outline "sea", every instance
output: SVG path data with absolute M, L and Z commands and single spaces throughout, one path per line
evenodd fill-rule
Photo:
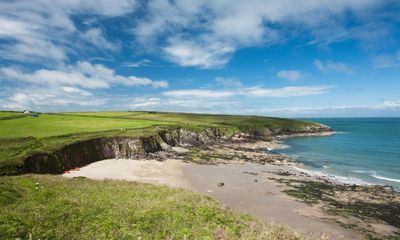
M 295 137 L 282 140 L 287 148 L 276 150 L 275 151 L 289 155 L 296 161 L 303 163 L 298 169 L 313 175 L 321 175 L 329 177 L 341 182 L 352 184 L 378 184 L 392 186 L 396 191 L 400 191 L 400 118 L 318 118 L 314 119 L 302 119 L 308 121 L 314 121 L 325 124 L 334 129 L 337 133 L 331 136 L 317 137 Z

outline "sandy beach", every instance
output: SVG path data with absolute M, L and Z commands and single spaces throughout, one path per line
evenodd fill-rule
M 254 163 L 207 165 L 202 165 L 171 159 L 165 161 L 149 160 L 117 159 L 109 159 L 91 164 L 85 167 L 67 172 L 62 176 L 69 177 L 75 177 L 82 176 L 94 179 L 114 179 L 143 182 L 155 184 L 165 184 L 169 186 L 182 188 L 208 195 L 220 201 L 223 205 L 236 211 L 252 214 L 267 222 L 273 221 L 288 224 L 297 230 L 308 235 L 313 239 L 319 239 L 323 236 L 327 236 L 333 239 L 362 239 L 362 235 L 355 231 L 343 228 L 330 217 L 326 215 L 316 207 L 312 207 L 293 198 L 283 193 L 280 184 L 268 178 L 275 176 L 273 172 L 280 170 L 293 170 L 290 166 L 263 165 Z

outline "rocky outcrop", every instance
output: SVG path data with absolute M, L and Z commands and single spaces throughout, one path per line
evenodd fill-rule
M 182 144 L 199 145 L 206 144 L 212 141 L 222 140 L 227 138 L 220 129 L 215 128 L 211 128 L 200 131 L 192 131 L 188 129 L 179 128 L 175 129 L 162 131 L 155 135 L 145 137 L 133 138 L 126 137 L 104 138 L 93 139 L 74 143 L 66 146 L 59 150 L 52 153 L 40 153 L 29 157 L 25 159 L 23 172 L 28 173 L 53 173 L 55 174 L 62 173 L 66 170 L 87 165 L 96 161 L 113 158 L 128 158 L 143 157 L 150 153 L 166 150 L 172 146 Z
M 138 153 L 143 153 L 150 148 L 145 140 L 143 144 L 142 144 L 140 139 L 122 138 L 102 138 L 98 139 L 94 139 L 81 142 L 77 142 L 66 146 L 59 150 L 52 153 L 42 153 L 34 155 L 26 159 L 24 165 L 24 172 L 43 173 L 61 173 L 66 170 L 86 165 L 99 160 L 114 158 L 132 157 Z
M 326 131 L 330 131 L 329 127 L 322 125 L 313 125 L 305 129 L 297 132 L 291 132 L 283 129 L 275 131 L 268 129 L 261 129 L 256 131 L 229 133 L 223 129 L 219 128 L 209 128 L 202 130 L 194 130 L 183 128 L 178 128 L 161 131 L 154 135 L 136 138 L 124 137 L 102 138 L 93 139 L 74 143 L 66 146 L 59 150 L 52 153 L 40 153 L 29 157 L 25 159 L 23 172 L 28 173 L 51 173 L 55 174 L 62 173 L 67 170 L 86 165 L 96 161 L 113 158 L 128 158 L 143 157 L 151 153 L 167 150 L 173 146 L 182 145 L 203 145 L 218 141 L 225 141 L 239 137 L 242 138 L 269 138 L 273 136 L 285 134 L 310 133 L 320 133 Z

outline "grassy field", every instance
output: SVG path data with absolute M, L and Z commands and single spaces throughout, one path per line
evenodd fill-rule
M 142 114 L 142 112 L 132 112 L 124 111 L 126 112 L 116 111 L 112 111 L 108 112 L 65 112 L 61 114 L 71 115 L 88 116 L 111 117 L 121 117 L 133 115 L 138 114 Z
M 0 120 L 4 120 L 15 119 L 25 117 L 29 115 L 27 114 L 25 114 L 21 112 L 5 111 L 0 111 Z
M 79 141 L 103 137 L 127 136 L 132 137 L 138 137 L 147 134 L 153 134 L 162 128 L 173 127 L 181 127 L 195 129 L 203 129 L 210 126 L 223 128 L 230 131 L 258 129 L 262 128 L 295 130 L 303 128 L 309 124 L 304 122 L 285 119 L 250 116 L 239 116 L 200 114 L 177 113 L 141 112 L 86 112 L 41 114 L 37 117 L 15 112 L 1 112 L 6 118 L 0 119 L 0 175 L 9 174 L 13 174 L 22 163 L 25 158 L 36 153 L 41 152 L 50 153 L 59 149 L 66 145 Z M 8 118 L 13 115 L 18 117 L 10 119 Z
M 0 122 L 0 136 L 3 138 L 10 138 L 31 137 L 40 138 L 64 135 L 78 133 L 97 132 L 111 130 L 120 130 L 121 128 L 130 129 L 150 127 L 156 125 L 164 125 L 168 124 L 167 122 L 154 120 L 131 119 L 117 118 L 119 117 L 111 118 L 82 117 L 71 115 L 72 116 L 64 115 L 41 115 L 38 117 L 27 117 L 10 120 L 4 120 Z
M 2 118 L 12 116 L 20 115 L 24 114 L 22 112 L 18 112 L 4 111 L 0 111 L 0 118 Z
M 251 128 L 269 128 L 273 129 L 280 128 L 285 128 L 291 130 L 302 128 L 309 124 L 305 122 L 292 120 L 288 119 L 252 116 L 225 115 L 205 114 L 177 113 L 149 112 L 107 112 L 103 113 L 93 112 L 84 112 L 82 113 L 68 113 L 66 114 L 77 116 L 104 116 L 111 117 L 113 115 L 129 119 L 159 121 L 166 121 L 171 123 L 175 123 L 179 125 L 210 126 L 216 126 L 231 127 L 236 129 L 245 130 Z
M 0 238 L 9 239 L 181 239 L 302 239 L 286 227 L 275 225 L 264 225 L 248 216 L 234 214 L 223 208 L 212 199 L 190 192 L 166 187 L 117 181 L 95 181 L 81 178 L 67 179 L 58 176 L 40 175 L 22 175 L 18 176 L 0 176 Z M 35 117 L 13 112 L 0 112 L 0 175 L 15 175 L 26 157 L 40 152 L 51 153 L 69 144 L 84 140 L 107 137 L 126 136 L 135 138 L 154 134 L 163 129 L 174 127 L 181 127 L 197 130 L 212 126 L 231 131 L 255 129 L 262 128 L 295 130 L 305 128 L 309 123 L 284 119 L 244 116 L 142 112 L 98 112 L 46 114 Z
M 159 186 L 118 181 L 95 181 L 82 178 L 68 179 L 62 177 L 42 175 L 26 175 L 15 177 L 0 177 L 0 231 L 2 239 L 171 239 L 290 239 L 302 239 L 299 235 L 281 225 L 264 225 L 247 215 L 234 214 L 223 208 L 215 201 L 208 197 L 182 190 Z

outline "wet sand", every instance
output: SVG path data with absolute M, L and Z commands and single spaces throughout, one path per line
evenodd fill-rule
M 271 171 L 294 169 L 287 166 L 264 165 L 253 163 L 209 165 L 199 165 L 178 160 L 168 160 L 163 162 L 151 160 L 111 159 L 93 163 L 76 171 L 71 171 L 63 176 L 70 177 L 83 176 L 94 179 L 116 179 L 168 185 L 195 191 L 208 195 L 218 200 L 225 206 L 237 211 L 252 214 L 268 222 L 272 221 L 288 224 L 298 231 L 308 234 L 312 239 L 319 239 L 323 233 L 333 239 L 362 239 L 362 235 L 355 231 L 343 228 L 330 217 L 324 214 L 317 208 L 298 201 L 282 192 L 279 184 L 267 178 L 276 176 Z M 224 182 L 223 186 L 217 185 Z
M 231 164 L 212 166 L 187 164 L 183 170 L 185 178 L 189 181 L 192 190 L 211 196 L 218 200 L 224 205 L 239 212 L 249 213 L 258 217 L 266 221 L 281 222 L 289 225 L 297 230 L 306 234 L 315 239 L 320 239 L 321 235 L 328 236 L 332 239 L 363 239 L 362 235 L 352 230 L 343 228 L 338 224 L 329 216 L 325 215 L 316 207 L 312 207 L 304 203 L 298 201 L 282 192 L 279 184 L 267 178 L 275 176 L 270 171 L 287 170 L 291 167 L 282 167 L 270 165 L 263 165 L 251 163 L 244 164 Z M 220 182 L 224 182 L 224 186 L 220 187 L 216 185 Z

